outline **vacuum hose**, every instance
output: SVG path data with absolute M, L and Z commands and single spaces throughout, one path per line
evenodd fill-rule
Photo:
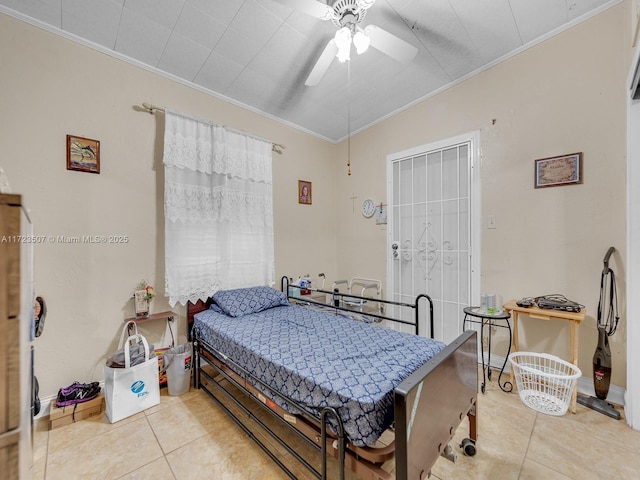
M 610 247 L 607 252 L 604 258 L 604 267 L 601 278 L 600 292 L 600 296 L 597 313 L 598 341 L 596 349 L 593 357 L 593 374 L 594 388 L 597 398 L 605 400 L 608 394 L 611 378 L 612 363 L 610 345 L 609 347 L 608 337 L 613 335 L 616 331 L 619 319 L 617 312 L 617 296 L 614 271 L 609 268 L 608 263 L 611 254 L 615 251 L 615 247 Z

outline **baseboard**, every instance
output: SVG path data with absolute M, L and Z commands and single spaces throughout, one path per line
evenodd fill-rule
M 37 421 L 41 419 L 49 416 L 51 408 L 51 402 L 55 402 L 57 395 L 49 396 L 48 397 L 40 398 L 40 402 L 41 406 L 40 412 L 34 417 L 34 421 Z
M 56 400 L 57 395 L 50 395 L 52 396 L 41 398 L 40 401 L 40 411 L 33 419 L 36 421 L 49 416 L 49 414 L 51 411 L 51 402 Z
M 624 407 L 625 401 L 626 389 L 622 387 L 614 385 L 610 385 L 607 401 L 614 404 Z M 577 388 L 578 393 L 588 396 L 595 396 L 595 391 L 592 379 L 583 376 L 578 379 Z M 505 357 L 500 356 L 492 353 L 491 358 L 491 367 L 500 370 L 505 361 Z M 508 374 L 510 373 L 510 364 L 507 362 L 503 371 Z M 487 360 L 487 355 L 485 351 L 485 363 Z

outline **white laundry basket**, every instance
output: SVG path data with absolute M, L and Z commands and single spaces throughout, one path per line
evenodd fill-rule
M 565 414 L 570 404 L 577 380 L 581 375 L 580 369 L 574 365 L 550 354 L 527 352 L 513 352 L 509 357 L 511 367 L 514 373 L 519 396 L 523 403 L 534 410 L 550 415 L 561 416 Z

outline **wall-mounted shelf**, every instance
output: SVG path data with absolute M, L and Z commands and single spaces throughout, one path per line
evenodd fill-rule
M 134 317 L 125 319 L 125 323 L 132 321 L 139 323 L 150 321 L 161 320 L 165 319 L 169 322 L 174 321 L 175 313 L 171 311 L 167 311 L 165 312 L 156 313 L 143 317 Z
M 125 323 L 131 322 L 135 322 L 136 324 L 151 321 L 162 320 L 166 320 L 169 331 L 171 335 L 171 343 L 168 348 L 173 348 L 175 345 L 174 333 L 171 327 L 171 323 L 174 322 L 175 313 L 171 311 L 167 311 L 165 312 L 161 312 L 149 315 L 145 317 L 134 317 L 125 319 Z M 132 325 L 129 325 L 128 330 L 130 336 L 133 332 Z M 163 350 L 159 348 L 158 351 Z

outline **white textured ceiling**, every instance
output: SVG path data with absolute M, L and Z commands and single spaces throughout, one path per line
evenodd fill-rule
M 331 141 L 340 141 L 350 132 L 361 130 L 457 81 L 615 4 L 621 0 L 378 0 L 366 14 L 363 25 L 374 24 L 418 47 L 418 54 L 409 64 L 403 65 L 372 48 L 360 56 L 352 54 L 349 88 L 347 65 L 334 61 L 319 85 L 311 87 L 303 85 L 307 76 L 336 28 L 330 21 L 323 21 L 291 8 L 275 0 L 0 0 L 1 11 L 125 59 L 130 59 L 184 80 L 212 94 L 249 107 Z

